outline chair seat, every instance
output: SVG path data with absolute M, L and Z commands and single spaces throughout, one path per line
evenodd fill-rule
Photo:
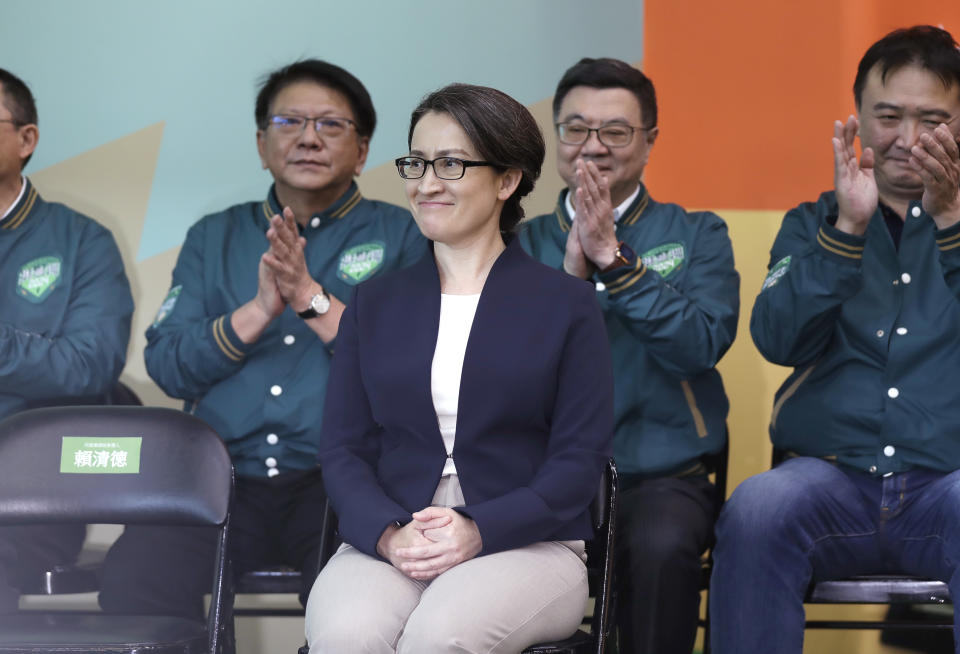
M 41 652 L 80 654 L 102 654 L 116 651 L 133 652 L 140 654 L 197 654 L 207 651 L 208 637 L 204 623 L 183 618 L 148 616 L 124 616 L 100 614 L 36 614 L 22 612 L 17 614 L 0 616 L 0 654 L 35 654 Z
M 905 576 L 885 575 L 870 575 L 832 581 L 820 581 L 813 585 L 805 602 L 810 603 L 841 603 L 868 604 L 877 603 L 881 604 L 896 603 L 952 603 L 946 583 L 934 580 Z
M 301 572 L 288 568 L 283 568 L 280 567 L 246 572 L 238 577 L 235 582 L 235 592 L 239 594 L 247 594 L 300 593 L 302 580 Z
M 581 630 L 579 630 L 569 638 L 559 641 L 547 642 L 538 644 L 527 648 L 523 650 L 522 654 L 575 654 L 579 652 L 583 652 L 590 651 L 594 645 L 593 638 L 587 633 Z

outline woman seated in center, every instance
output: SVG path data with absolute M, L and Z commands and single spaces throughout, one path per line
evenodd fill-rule
M 583 540 L 593 537 L 589 508 L 612 448 L 612 370 L 606 332 L 592 285 L 531 260 L 512 237 L 524 214 L 519 201 L 532 190 L 544 160 L 544 141 L 528 109 L 495 89 L 454 83 L 427 96 L 411 115 L 408 155 L 396 161 L 416 223 L 433 245 L 423 260 L 409 268 L 357 286 L 341 321 L 327 392 L 319 459 L 344 543 L 317 578 L 307 605 L 306 634 L 312 654 L 350 652 L 517 652 L 534 643 L 565 638 L 578 629 L 588 597 Z

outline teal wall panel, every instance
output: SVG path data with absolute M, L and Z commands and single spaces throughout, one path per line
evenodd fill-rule
M 38 170 L 158 122 L 166 125 L 138 256 L 139 260 L 179 245 L 188 227 L 201 215 L 239 201 L 262 198 L 270 180 L 257 160 L 252 113 L 257 82 L 264 73 L 300 57 L 320 57 L 348 68 L 368 86 L 378 111 L 379 123 L 367 167 L 379 165 L 405 152 L 408 115 L 423 94 L 448 82 L 460 81 L 494 86 L 529 104 L 549 97 L 562 71 L 581 56 L 612 56 L 633 62 L 643 58 L 643 6 L 641 0 L 490 0 L 467 2 L 429 0 L 350 2 L 308 0 L 215 2 L 170 0 L 152 2 L 111 0 L 3 0 L 0 21 L 0 65 L 25 79 L 37 96 L 42 142 L 27 171 Z

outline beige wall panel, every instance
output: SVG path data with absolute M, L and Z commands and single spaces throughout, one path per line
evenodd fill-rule
M 61 202 L 95 219 L 113 232 L 128 268 L 136 260 L 164 129 L 161 122 L 31 174 L 31 178 L 46 200 Z
M 143 355 L 146 344 L 145 332 L 153 320 L 170 287 L 171 276 L 180 248 L 178 247 L 142 261 L 136 265 L 134 273 L 140 281 L 139 290 L 135 297 L 137 308 L 134 318 L 127 364 L 122 379 L 136 391 L 146 405 L 182 408 L 182 401 L 168 397 L 147 375 Z
M 164 128 L 162 121 L 148 127 L 34 173 L 30 177 L 46 200 L 61 202 L 93 218 L 112 231 L 118 244 L 131 285 L 135 306 L 132 331 L 123 378 L 140 396 L 145 404 L 178 406 L 179 402 L 167 398 L 146 376 L 142 353 L 145 342 L 143 332 L 152 320 L 169 284 L 172 267 L 176 257 L 175 249 L 139 263 L 137 257 Z
M 736 340 L 719 365 L 730 402 L 728 424 L 730 435 L 730 460 L 728 480 L 728 494 L 745 478 L 769 468 L 772 448 L 767 434 L 774 394 L 791 370 L 766 362 L 754 346 L 749 331 L 749 323 L 752 306 L 766 274 L 769 251 L 780 225 L 783 213 L 771 211 L 744 211 L 726 210 L 719 213 L 727 223 L 733 246 L 736 267 L 741 276 L 740 315 Z

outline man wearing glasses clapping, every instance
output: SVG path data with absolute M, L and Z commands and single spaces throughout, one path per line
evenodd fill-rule
M 723 450 L 728 403 L 716 364 L 734 340 L 737 325 L 739 280 L 725 223 L 712 212 L 687 212 L 680 206 L 653 201 L 641 178 L 659 131 L 654 86 L 641 71 L 615 59 L 583 59 L 565 73 L 554 96 L 553 109 L 558 139 L 557 168 L 568 187 L 561 192 L 555 212 L 532 220 L 520 237 L 525 248 L 539 260 L 595 284 L 613 354 L 615 426 L 614 451 L 622 488 L 618 522 L 619 636 L 621 653 L 690 654 L 697 628 L 702 553 L 710 542 L 718 497 L 700 457 Z
M 426 244 L 407 210 L 363 198 L 354 180 L 364 166 L 376 121 L 375 109 L 363 84 L 346 70 L 321 60 L 302 60 L 268 75 L 256 100 L 257 146 L 262 165 L 275 180 L 264 200 L 240 204 L 203 218 L 190 229 L 174 270 L 170 290 L 148 332 L 145 355 L 148 373 L 169 395 L 185 400 L 185 408 L 210 424 L 225 440 L 238 474 L 231 538 L 231 555 L 235 574 L 266 566 L 287 565 L 304 571 L 304 601 L 315 576 L 325 497 L 316 455 L 328 370 L 345 301 L 356 283 L 420 259 Z M 128 529 L 110 555 L 125 564 L 110 567 L 117 574 L 105 581 L 101 601 L 108 608 L 138 613 L 144 605 L 199 617 L 201 594 L 209 584 L 203 551 L 214 539 L 182 530 Z

